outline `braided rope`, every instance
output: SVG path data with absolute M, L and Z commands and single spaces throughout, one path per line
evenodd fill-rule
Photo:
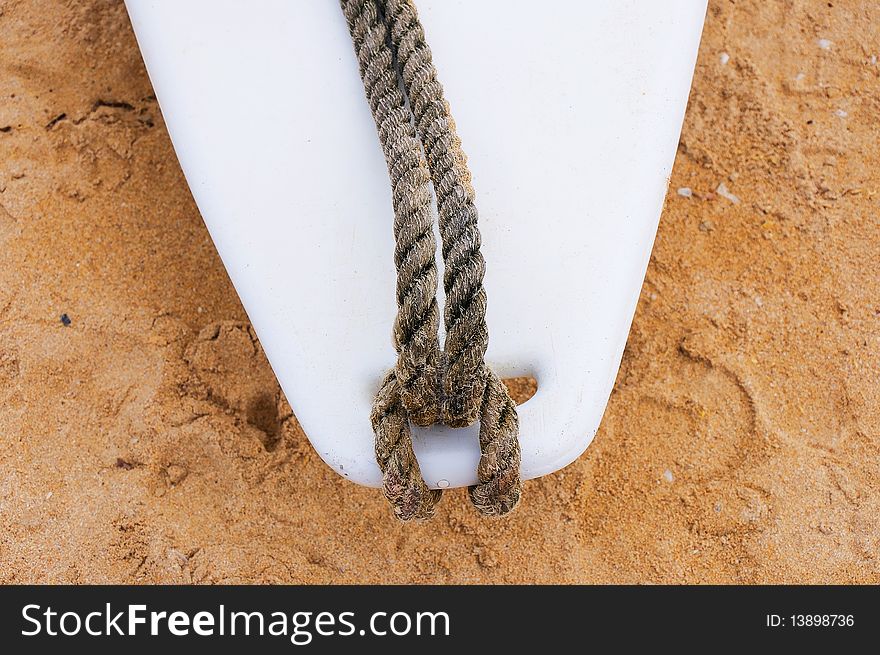
M 398 313 L 393 334 L 399 362 L 383 381 L 371 415 L 385 494 L 402 520 L 429 518 L 441 494 L 426 487 L 413 451 L 408 421 L 427 426 L 439 420 L 452 427 L 464 427 L 479 419 L 481 456 L 477 483 L 468 490 L 472 502 L 481 513 L 498 517 L 512 510 L 520 499 L 518 420 L 515 405 L 502 381 L 484 363 L 489 338 L 485 317 L 487 300 L 483 282 L 486 265 L 480 250 L 481 241 L 470 172 L 412 0 L 340 0 L 352 36 L 366 93 L 378 130 L 392 183 L 395 220 Z M 443 243 L 446 337 L 441 364 L 437 328 L 435 243 L 431 229 L 428 179 L 437 193 L 441 236 Z

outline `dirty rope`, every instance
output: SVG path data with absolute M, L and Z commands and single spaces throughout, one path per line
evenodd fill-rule
M 512 510 L 520 498 L 518 419 L 515 405 L 502 381 L 484 362 L 489 337 L 485 318 L 487 299 L 483 284 L 486 265 L 480 250 L 481 242 L 470 172 L 412 0 L 340 0 L 352 37 L 366 94 L 376 124 L 392 184 L 398 312 L 393 329 L 394 346 L 398 354 L 396 365 L 384 378 L 371 413 L 377 461 L 383 473 L 383 491 L 401 520 L 430 518 L 443 492 L 427 488 L 412 446 L 409 422 L 425 427 L 439 422 L 452 427 L 465 427 L 479 419 L 480 458 L 477 484 L 468 489 L 472 503 L 484 515 L 501 516 Z M 444 268 L 446 340 L 441 351 L 438 337 L 437 274 L 429 182 L 433 184 L 437 199 Z

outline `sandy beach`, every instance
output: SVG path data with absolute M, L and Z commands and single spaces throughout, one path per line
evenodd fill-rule
M 0 8 L 0 583 L 879 583 L 880 579 L 880 165 L 877 120 L 880 112 L 880 6 L 854 1 L 710 2 L 691 96 L 659 232 L 621 369 L 598 435 L 583 457 L 560 472 L 525 484 L 525 499 L 510 519 L 490 522 L 475 513 L 462 489 L 447 493 L 433 521 L 413 526 L 397 523 L 378 490 L 354 486 L 330 470 L 316 455 L 283 396 L 198 213 L 178 164 L 121 0 L 6 0 Z

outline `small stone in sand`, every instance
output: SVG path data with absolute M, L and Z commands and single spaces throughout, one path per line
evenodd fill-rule
M 692 197 L 693 193 L 689 187 L 681 187 L 677 189 L 677 195 L 688 198 Z
M 668 469 L 664 471 L 663 476 L 666 481 L 670 483 L 673 482 L 674 478 L 672 472 Z
M 175 464 L 167 466 L 166 472 L 169 484 L 173 486 L 178 484 L 184 480 L 188 474 L 188 470 L 183 466 Z
M 844 118 L 848 116 L 848 113 L 844 110 L 840 108 L 838 108 L 834 113 L 835 113 L 835 115 L 841 118 Z
M 726 199 L 735 204 L 739 204 L 741 199 L 729 190 L 724 182 L 720 182 L 716 189 L 716 193 Z
M 69 316 L 65 313 L 64 313 L 60 316 L 60 320 L 62 324 L 66 327 L 70 326 L 72 322 Z
M 832 45 L 832 41 L 828 39 L 824 38 L 819 38 L 817 42 L 820 48 L 826 50 L 830 49 Z
M 719 57 L 719 61 L 722 66 L 727 64 L 729 62 L 730 58 L 729 54 L 726 52 L 722 52 Z

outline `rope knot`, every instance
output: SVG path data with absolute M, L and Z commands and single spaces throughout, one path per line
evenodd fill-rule
M 484 364 L 481 371 L 483 390 L 478 407 L 481 457 L 477 472 L 479 483 L 468 488 L 471 502 L 485 516 L 503 516 L 512 510 L 518 502 L 522 491 L 519 475 L 520 449 L 518 438 L 519 425 L 515 404 L 502 380 Z M 440 490 L 430 489 L 424 481 L 413 449 L 410 428 L 412 417 L 403 399 L 396 372 L 393 368 L 384 376 L 371 413 L 371 421 L 375 437 L 375 450 L 377 461 L 383 473 L 383 490 L 400 520 L 423 520 L 431 517 L 442 494 Z
M 484 363 L 489 337 L 486 319 L 487 298 L 483 283 L 486 266 L 482 253 L 477 210 L 466 159 L 412 0 L 340 0 L 352 37 L 366 94 L 376 125 L 392 184 L 398 312 L 392 333 L 398 357 L 395 367 L 385 375 L 371 413 L 377 461 L 383 473 L 383 490 L 400 520 L 429 519 L 442 493 L 425 485 L 412 445 L 410 422 L 426 427 L 440 422 L 454 428 L 467 427 L 478 420 L 481 457 L 477 473 L 478 483 L 469 489 L 470 500 L 483 515 L 501 516 L 513 510 L 521 495 L 519 429 L 516 407 L 501 379 Z M 446 341 L 441 351 L 438 338 L 439 312 L 436 301 L 437 275 L 429 183 L 433 183 L 437 199 L 444 271 Z

